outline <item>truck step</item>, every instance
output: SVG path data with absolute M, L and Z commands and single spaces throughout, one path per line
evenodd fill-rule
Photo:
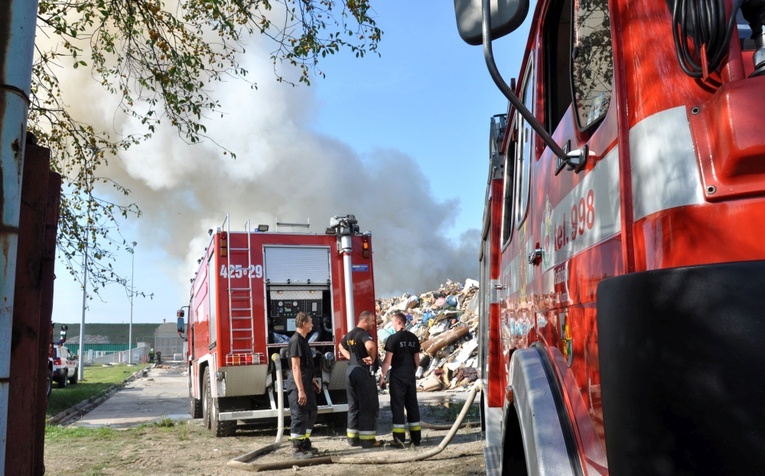
M 486 472 L 487 476 L 499 476 L 501 473 L 502 451 L 502 447 L 497 446 L 484 447 L 484 453 L 486 465 Z

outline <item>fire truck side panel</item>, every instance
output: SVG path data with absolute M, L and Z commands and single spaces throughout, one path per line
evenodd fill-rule
M 487 460 L 501 458 L 498 448 L 502 447 L 503 421 L 503 404 L 505 400 L 503 379 L 507 372 L 505 368 L 506 363 L 505 354 L 510 350 L 503 346 L 504 341 L 494 331 L 500 327 L 500 311 L 499 292 L 502 285 L 498 279 L 500 274 L 499 265 L 499 250 L 496 245 L 499 241 L 500 227 L 491 225 L 495 223 L 501 223 L 502 203 L 502 177 L 496 180 L 491 169 L 487 191 L 487 212 L 484 217 L 482 249 L 481 250 L 481 282 L 490 284 L 482 286 L 480 291 L 481 315 L 479 334 L 481 341 L 479 347 L 480 366 L 482 374 L 482 383 L 485 389 L 482 398 L 482 421 L 485 427 L 487 441 L 485 453 Z M 489 382 L 488 375 L 496 376 L 497 380 Z
M 671 3 L 645 0 L 547 1 L 538 1 L 515 93 L 564 150 L 587 150 L 581 170 L 561 162 L 513 107 L 509 109 L 502 145 L 503 160 L 491 159 L 482 236 L 479 340 L 488 473 L 575 474 L 742 474 L 764 465 L 756 459 L 765 449 L 765 392 L 756 370 L 765 366 L 755 342 L 763 334 L 761 278 L 765 269 L 765 220 L 765 139 L 762 116 L 765 106 L 765 76 L 750 77 L 752 52 L 743 52 L 735 32 L 720 70 L 701 80 L 682 72 L 674 45 Z M 583 66 L 599 82 L 612 85 L 583 105 L 571 62 L 573 42 L 602 26 L 600 39 L 610 44 L 609 53 Z M 577 8 L 597 7 L 593 14 L 577 18 Z M 574 55 L 590 52 L 574 48 Z

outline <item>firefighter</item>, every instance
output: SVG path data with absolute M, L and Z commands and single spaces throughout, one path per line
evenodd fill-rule
M 385 346 L 386 353 L 382 366 L 380 381 L 381 386 L 385 385 L 387 372 L 390 368 L 389 384 L 390 388 L 390 404 L 392 415 L 392 433 L 393 439 L 392 446 L 403 448 L 406 436 L 406 430 L 405 419 L 408 424 L 411 442 L 415 446 L 419 446 L 421 442 L 421 430 L 420 417 L 417 397 L 415 372 L 419 365 L 421 348 L 418 337 L 406 329 L 407 317 L 401 312 L 394 312 L 392 316 L 392 323 L 396 332 L 387 339 Z
M 311 445 L 310 437 L 317 415 L 317 408 L 316 393 L 321 389 L 314 378 L 314 362 L 309 344 L 306 338 L 313 328 L 312 318 L 304 312 L 300 312 L 296 315 L 295 322 L 296 331 L 290 339 L 288 346 L 288 354 L 292 372 L 288 375 L 287 388 L 291 422 L 290 435 L 293 451 L 293 457 L 297 459 L 309 458 L 319 451 Z
M 347 433 L 348 443 L 352 446 L 360 446 L 364 448 L 381 447 L 385 444 L 376 439 L 376 422 L 379 410 L 379 402 L 375 374 L 378 367 L 377 346 L 371 334 L 376 328 L 376 317 L 371 311 L 363 311 L 359 316 L 357 327 L 350 331 L 342 340 L 339 349 L 346 359 L 350 360 L 346 375 L 346 388 L 349 408 L 347 419 Z
M 152 363 L 154 362 L 155 354 L 155 352 L 153 348 L 150 348 L 149 355 L 149 362 Z

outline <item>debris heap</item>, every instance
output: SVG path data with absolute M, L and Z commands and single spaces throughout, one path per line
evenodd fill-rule
M 383 359 L 385 340 L 395 332 L 391 321 L 393 312 L 400 311 L 404 313 L 409 321 L 407 328 L 419 338 L 422 350 L 420 364 L 417 373 L 418 391 L 435 391 L 451 389 L 467 389 L 478 377 L 478 342 L 477 338 L 478 316 L 478 281 L 469 279 L 463 284 L 448 281 L 436 291 L 431 291 L 417 296 L 406 293 L 399 297 L 377 300 L 378 345 Z

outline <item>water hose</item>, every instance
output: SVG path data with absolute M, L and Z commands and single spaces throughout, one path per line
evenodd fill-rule
M 324 464 L 386 464 L 403 463 L 423 460 L 438 454 L 446 448 L 456 434 L 474 401 L 475 396 L 480 389 L 480 382 L 472 389 L 460 413 L 448 433 L 437 447 L 424 452 L 412 454 L 404 454 L 392 457 L 388 451 L 385 455 L 374 458 L 367 453 L 356 456 L 326 456 L 315 458 L 258 464 L 244 463 L 247 459 L 245 455 L 229 462 L 228 465 L 243 470 L 255 472 L 283 469 L 287 469 L 297 466 L 308 466 Z M 264 453 L 258 450 L 248 454 L 256 456 Z M 238 464 L 236 466 L 232 465 L 235 460 Z
M 247 462 L 261 455 L 268 453 L 277 449 L 283 444 L 284 420 L 284 403 L 283 380 L 281 361 L 279 354 L 274 353 L 271 358 L 275 365 L 277 400 L 277 414 L 278 428 L 275 442 L 262 448 L 257 449 L 233 459 L 226 464 L 231 467 L 248 470 L 251 464 Z
M 332 463 L 343 464 L 388 464 L 409 462 L 423 460 L 439 454 L 451 441 L 456 434 L 474 401 L 476 395 L 480 388 L 480 384 L 476 384 L 471 391 L 461 411 L 450 430 L 437 447 L 425 452 L 411 455 L 401 455 L 398 457 L 392 457 L 388 455 L 376 458 L 371 458 L 367 455 L 361 456 L 348 456 L 332 457 Z

